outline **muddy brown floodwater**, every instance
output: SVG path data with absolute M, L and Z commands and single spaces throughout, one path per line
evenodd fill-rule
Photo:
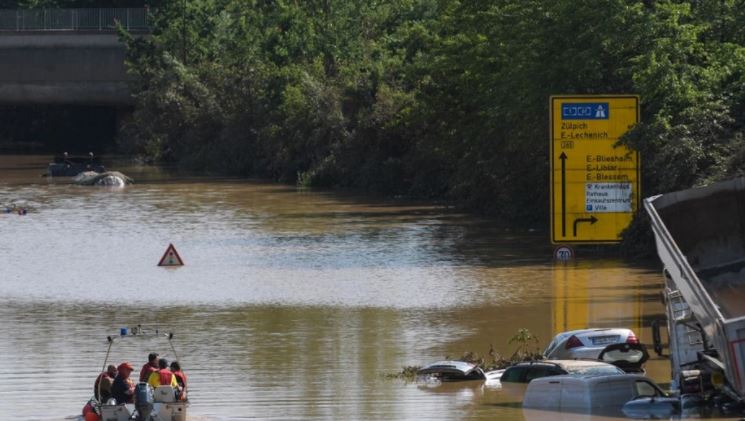
M 490 344 L 504 356 L 515 350 L 506 342 L 522 327 L 539 336 L 542 348 L 557 331 L 590 326 L 632 327 L 645 343 L 651 342 L 650 321 L 661 316 L 659 263 L 636 266 L 618 260 L 581 257 L 570 265 L 553 265 L 546 235 L 512 232 L 489 221 L 426 204 L 396 202 L 336 193 L 300 191 L 292 187 L 244 180 L 188 176 L 156 168 L 121 163 L 114 168 L 134 177 L 137 183 L 121 190 L 77 186 L 41 177 L 49 156 L 1 156 L 0 161 L 0 209 L 12 204 L 29 208 L 28 215 L 0 214 L 0 419 L 55 420 L 76 417 L 92 392 L 92 385 L 106 354 L 106 336 L 139 323 L 174 332 L 180 360 L 190 379 L 190 420 L 286 419 L 404 420 L 408 419 L 523 420 L 519 397 L 482 387 L 478 382 L 431 387 L 385 378 L 407 365 L 422 365 L 469 350 L 487 354 Z M 114 348 L 113 359 L 143 364 L 150 345 Z M 169 243 L 173 243 L 187 265 L 174 270 L 155 266 Z M 652 360 L 647 372 L 659 382 L 668 383 L 668 361 Z M 168 349 L 159 349 L 164 357 L 175 358 Z

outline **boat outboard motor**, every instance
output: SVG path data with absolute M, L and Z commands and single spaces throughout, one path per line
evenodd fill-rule
M 136 421 L 150 421 L 152 412 L 154 407 L 154 395 L 152 386 L 145 382 L 141 382 L 136 385 L 134 399 L 137 414 Z

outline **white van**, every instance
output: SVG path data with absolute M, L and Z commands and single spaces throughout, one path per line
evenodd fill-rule
M 527 388 L 523 403 L 523 408 L 562 412 L 583 413 L 600 413 L 605 414 L 620 413 L 622 407 L 628 402 L 635 399 L 647 397 L 659 401 L 669 401 L 668 405 L 674 405 L 675 399 L 667 398 L 666 394 L 650 379 L 641 375 L 624 374 L 626 375 L 572 376 L 564 375 L 539 378 L 530 382 Z

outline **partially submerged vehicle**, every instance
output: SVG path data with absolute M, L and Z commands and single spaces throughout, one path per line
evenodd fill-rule
M 576 376 L 593 375 L 614 375 L 625 374 L 625 372 L 614 365 L 597 361 L 585 360 L 540 360 L 538 361 L 518 363 L 505 369 L 500 379 L 500 383 L 528 383 L 537 378 L 562 375 L 572 375 Z
M 183 399 L 179 398 L 177 391 L 171 386 L 159 386 L 154 389 L 148 383 L 136 383 L 133 403 L 117 403 L 115 399 L 111 398 L 104 402 L 99 400 L 94 396 L 89 403 L 95 413 L 99 415 L 102 421 L 186 421 L 188 403 L 186 389 L 182 393 Z M 106 369 L 113 345 L 117 342 L 145 339 L 155 339 L 167 342 L 174 357 L 179 359 L 172 342 L 173 333 L 162 333 L 157 329 L 148 331 L 139 326 L 131 329 L 122 327 L 118 336 L 107 336 L 108 347 L 102 371 Z M 95 395 L 101 396 L 100 390 Z
M 632 374 L 616 375 L 575 376 L 567 375 L 546 377 L 533 380 L 528 385 L 523 402 L 523 409 L 573 413 L 617 416 L 622 415 L 624 407 L 630 402 L 639 400 L 638 404 L 630 404 L 627 411 L 637 414 L 661 413 L 664 407 L 668 417 L 679 412 L 679 399 L 671 398 L 653 381 L 645 376 Z
M 134 183 L 133 179 L 120 172 L 116 171 L 94 172 L 96 171 L 87 171 L 77 174 L 73 179 L 73 183 L 78 185 L 97 186 L 103 186 L 122 187 L 126 185 Z
M 445 382 L 450 381 L 481 380 L 487 379 L 484 371 L 478 365 L 469 362 L 453 360 L 439 361 L 424 367 L 417 371 L 417 377 L 433 379 Z
M 536 378 L 558 375 L 571 374 L 577 375 L 600 374 L 606 375 L 632 373 L 645 373 L 643 365 L 650 358 L 645 345 L 639 343 L 634 333 L 627 329 L 612 329 L 614 331 L 627 331 L 629 334 L 612 336 L 627 340 L 631 339 L 634 343 L 624 342 L 614 343 L 600 348 L 590 347 L 579 352 L 583 355 L 589 355 L 593 357 L 568 359 L 542 359 L 516 363 L 504 369 L 488 371 L 484 371 L 478 364 L 457 360 L 444 360 L 433 363 L 422 368 L 417 371 L 417 377 L 426 380 L 436 380 L 444 382 L 475 380 L 485 380 L 488 386 L 499 386 L 501 382 L 527 383 Z M 574 331 L 556 335 L 560 340 L 555 339 L 548 349 L 561 345 L 572 344 L 567 339 L 574 336 Z M 601 331 L 605 332 L 611 329 L 588 329 L 589 332 Z
M 639 344 L 638 338 L 632 330 L 623 328 L 594 328 L 569 331 L 557 334 L 547 347 L 543 354 L 546 359 L 591 359 L 595 360 L 599 358 L 600 354 L 607 346 L 620 343 Z
M 100 161 L 95 158 L 92 152 L 85 156 L 72 156 L 66 152 L 61 155 L 55 155 L 53 162 L 48 165 L 46 175 L 52 177 L 73 177 L 82 172 L 88 171 L 105 172 L 105 168 Z

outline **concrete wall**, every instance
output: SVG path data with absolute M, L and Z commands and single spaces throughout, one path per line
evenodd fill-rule
M 49 104 L 106 105 L 125 107 L 133 103 L 128 83 L 131 78 L 126 72 L 124 61 L 125 55 L 125 47 L 115 34 L 47 32 L 48 33 L 0 33 L 0 104 L 7 105 Z

